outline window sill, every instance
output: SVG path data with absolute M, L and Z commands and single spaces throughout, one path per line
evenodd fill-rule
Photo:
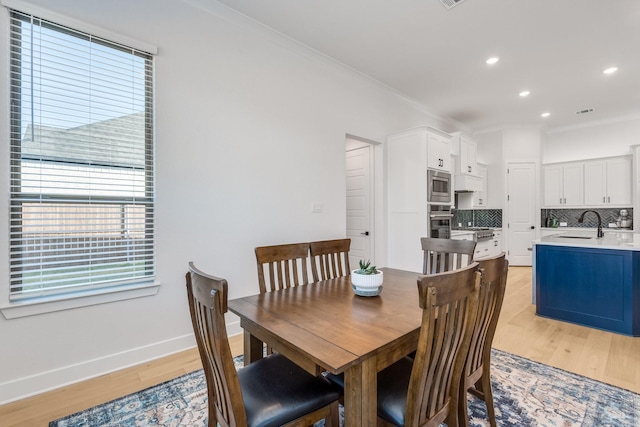
M 0 307 L 0 311 L 7 320 L 12 319 L 77 308 L 124 300 L 156 295 L 160 286 L 160 282 L 154 281 L 145 283 L 113 288 L 108 288 L 97 290 L 71 294 L 60 296 L 36 298 L 22 301 L 17 301 L 5 306 Z

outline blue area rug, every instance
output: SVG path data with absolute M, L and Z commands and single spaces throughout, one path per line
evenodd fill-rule
M 635 393 L 554 368 L 494 349 L 492 355 L 492 380 L 498 426 L 519 427 L 531 426 L 544 427 L 597 426 L 640 427 L 640 395 Z M 49 427 L 146 426 L 207 426 L 207 402 L 206 383 L 203 372 L 199 370 L 144 390 L 51 422 Z M 469 395 L 470 425 L 474 427 L 489 426 L 484 402 Z M 235 359 L 237 369 L 242 367 L 242 356 Z

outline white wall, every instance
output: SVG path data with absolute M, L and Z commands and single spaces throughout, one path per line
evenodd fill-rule
M 184 275 L 188 261 L 193 260 L 201 269 L 229 279 L 231 299 L 258 292 L 253 247 L 261 245 L 339 237 L 345 234 L 345 134 L 383 142 L 387 134 L 412 126 L 429 125 L 451 130 L 394 93 L 237 17 L 212 2 L 213 14 L 178 0 L 114 0 L 107 2 L 77 2 L 66 0 L 33 0 L 38 5 L 159 47 L 156 63 L 157 246 L 157 276 L 163 285 L 155 296 L 10 320 L 0 319 L 2 346 L 0 357 L 0 403 L 193 346 L 184 286 Z M 8 67 L 0 66 L 0 142 L 0 167 L 8 172 Z M 0 228 L 0 278 L 8 278 L 7 226 Z M 8 173 L 0 175 L 0 224 L 7 224 Z M 7 11 L 0 7 L 0 56 L 7 65 Z M 7 281 L 0 288 L 0 306 L 8 303 Z M 324 213 L 311 214 L 312 201 L 324 203 Z M 238 332 L 237 323 L 229 327 Z
M 594 123 L 590 125 L 578 128 L 570 128 L 549 132 L 542 148 L 543 155 L 542 159 L 543 163 L 552 163 L 631 154 L 630 146 L 640 143 L 640 118 L 635 117 L 608 123 Z

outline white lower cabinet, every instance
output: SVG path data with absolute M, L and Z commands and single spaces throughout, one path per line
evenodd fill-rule
M 474 237 L 475 233 L 470 231 L 471 232 L 460 231 L 456 230 L 451 232 L 451 239 L 456 240 L 474 240 Z
M 494 230 L 494 235 L 492 239 L 477 242 L 474 254 L 474 260 L 480 260 L 490 258 L 499 255 L 502 251 L 502 247 L 501 230 Z M 474 232 L 468 232 L 457 230 L 452 232 L 451 239 L 458 240 L 474 240 L 475 234 Z
M 477 242 L 474 255 L 474 260 L 476 261 L 491 257 L 492 250 L 493 244 L 493 240 L 485 240 Z
M 481 260 L 494 257 L 498 255 L 502 252 L 502 247 L 501 230 L 494 230 L 494 235 L 492 239 L 481 241 L 477 243 L 474 255 L 474 260 Z

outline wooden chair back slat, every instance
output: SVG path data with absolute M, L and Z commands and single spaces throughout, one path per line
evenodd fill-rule
M 308 265 L 309 243 L 296 243 L 294 244 L 288 244 L 258 247 L 255 250 L 257 264 L 259 288 L 261 293 L 307 284 L 309 283 Z M 265 268 L 267 271 L 269 281 L 265 280 Z
M 351 239 L 338 239 L 334 240 L 318 241 L 309 243 L 312 274 L 314 282 L 350 275 L 349 254 Z
M 186 275 L 186 284 L 191 318 L 207 384 L 209 425 L 214 427 L 218 423 L 222 426 L 247 425 L 246 414 L 242 396 L 242 392 L 235 368 L 226 330 L 224 314 L 227 310 L 227 298 L 228 288 L 227 281 L 201 272 L 190 262 L 189 269 Z
M 418 346 L 410 379 L 405 416 L 405 425 L 437 426 L 446 420 L 447 425 L 457 425 L 459 380 L 464 366 L 477 311 L 480 276 L 477 262 L 466 267 L 453 271 L 420 277 L 418 281 L 419 301 L 423 314 Z
M 485 400 L 491 427 L 496 427 L 496 421 L 490 379 L 490 369 L 491 347 L 505 294 L 508 270 L 508 263 L 504 252 L 496 257 L 478 262 L 481 275 L 481 283 L 479 297 L 478 311 L 474 325 L 470 346 L 463 373 L 460 390 L 460 422 L 462 426 L 469 426 L 466 404 L 466 396 L 467 390 L 471 389 L 475 395 Z
M 476 242 L 471 240 L 462 240 L 431 238 L 421 238 L 421 244 L 423 252 L 423 274 L 436 274 L 448 271 L 459 269 L 468 265 L 472 262 L 476 244 Z

